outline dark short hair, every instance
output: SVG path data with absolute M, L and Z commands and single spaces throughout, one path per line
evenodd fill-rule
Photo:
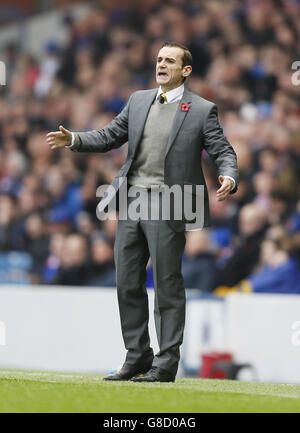
M 185 46 L 179 43 L 173 42 L 165 42 L 162 46 L 161 48 L 166 47 L 177 47 L 182 49 L 183 51 L 182 62 L 182 66 L 184 67 L 188 65 L 192 65 L 192 55 L 189 49 Z
M 188 65 L 192 66 L 192 55 L 190 51 L 187 47 L 182 44 L 175 42 L 165 42 L 162 46 L 161 48 L 166 47 L 177 47 L 182 49 L 183 50 L 182 63 L 182 67 L 184 67 Z M 183 77 L 183 83 L 186 79 L 186 77 Z

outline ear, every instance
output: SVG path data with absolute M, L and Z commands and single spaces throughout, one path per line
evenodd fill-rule
M 182 76 L 186 78 L 187 77 L 191 74 L 192 70 L 192 66 L 188 65 L 183 68 Z

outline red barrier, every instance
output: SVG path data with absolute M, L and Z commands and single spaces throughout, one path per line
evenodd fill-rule
M 208 353 L 202 354 L 202 366 L 199 371 L 199 376 L 203 378 L 207 378 L 224 379 L 228 376 L 227 372 L 221 368 L 214 368 L 216 363 L 222 362 L 223 363 L 231 363 L 233 358 L 231 353 L 225 352 L 210 352 Z

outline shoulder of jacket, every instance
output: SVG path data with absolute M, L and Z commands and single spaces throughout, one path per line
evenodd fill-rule
M 193 95 L 193 101 L 200 107 L 198 108 L 205 109 L 206 111 L 210 111 L 213 107 L 217 107 L 215 103 L 204 98 L 192 92 L 191 92 Z
M 131 94 L 130 99 L 143 99 L 145 96 L 153 94 L 151 95 L 155 96 L 153 95 L 159 90 L 157 89 L 151 89 L 147 90 L 137 90 Z
M 157 89 L 148 89 L 146 90 L 138 90 L 134 92 L 131 94 L 131 98 L 142 97 L 143 97 L 149 94 L 153 93 L 153 94 L 157 92 L 159 90 Z

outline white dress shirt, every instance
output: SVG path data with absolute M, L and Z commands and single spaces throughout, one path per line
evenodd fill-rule
M 160 85 L 156 97 L 157 100 L 162 92 L 163 93 L 164 93 L 166 97 L 166 99 L 165 103 L 170 103 L 175 102 L 181 99 L 183 95 L 184 91 L 184 84 L 182 84 L 182 85 L 167 92 L 163 92 L 163 91 Z

